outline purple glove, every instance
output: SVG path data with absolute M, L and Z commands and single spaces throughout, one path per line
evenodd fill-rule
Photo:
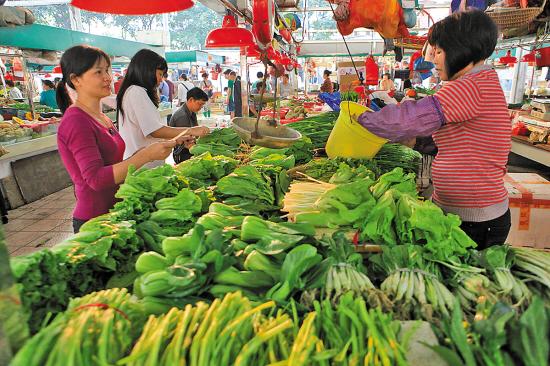
M 445 121 L 440 104 L 436 97 L 432 96 L 428 96 L 418 101 L 406 101 L 399 105 L 388 105 L 377 112 L 365 112 L 358 117 L 358 122 L 372 133 L 380 137 L 385 138 L 391 141 L 402 141 L 419 136 L 429 136 L 443 125 Z

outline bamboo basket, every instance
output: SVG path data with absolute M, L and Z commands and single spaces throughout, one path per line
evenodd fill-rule
M 509 29 L 518 28 L 525 26 L 532 22 L 544 9 L 547 0 L 544 1 L 541 7 L 517 8 L 508 8 L 504 7 L 492 9 L 487 11 L 486 12 L 494 21 L 501 31 Z

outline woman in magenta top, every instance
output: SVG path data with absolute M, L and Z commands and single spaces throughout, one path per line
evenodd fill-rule
M 163 141 L 152 144 L 137 152 L 128 159 L 123 160 L 125 144 L 111 120 L 101 112 L 100 100 L 111 94 L 110 84 L 112 79 L 109 56 L 100 49 L 80 44 L 65 51 L 60 61 L 63 77 L 58 86 L 56 96 L 58 105 L 64 114 L 57 135 L 58 146 L 61 157 L 75 186 L 76 206 L 73 215 L 73 226 L 75 233 L 79 231 L 81 225 L 88 220 L 108 212 L 115 202 L 114 196 L 119 184 L 124 181 L 129 166 L 134 165 L 138 168 L 151 161 L 165 159 L 176 144 L 176 140 Z M 73 102 L 68 93 L 67 86 L 76 91 L 76 98 Z

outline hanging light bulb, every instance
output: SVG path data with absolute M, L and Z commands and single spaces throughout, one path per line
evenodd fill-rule
M 166 13 L 185 10 L 192 7 L 194 4 L 192 0 L 162 0 L 162 1 L 146 0 L 72 0 L 71 5 L 80 9 L 95 12 L 128 15 L 140 15 Z
M 222 22 L 222 27 L 210 31 L 206 37 L 205 48 L 234 48 L 247 47 L 255 45 L 254 37 L 251 31 L 247 29 L 239 27 L 234 17 L 230 15 L 225 15 Z

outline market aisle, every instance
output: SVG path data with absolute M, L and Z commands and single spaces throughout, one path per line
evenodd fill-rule
M 73 232 L 72 225 L 72 214 L 75 204 L 75 199 L 72 186 L 45 197 L 28 205 L 22 206 L 14 210 L 10 210 L 8 214 L 9 222 L 3 227 L 6 234 L 6 242 L 10 255 L 21 255 L 30 253 L 38 250 L 44 247 L 51 247 L 61 242 L 71 236 Z

